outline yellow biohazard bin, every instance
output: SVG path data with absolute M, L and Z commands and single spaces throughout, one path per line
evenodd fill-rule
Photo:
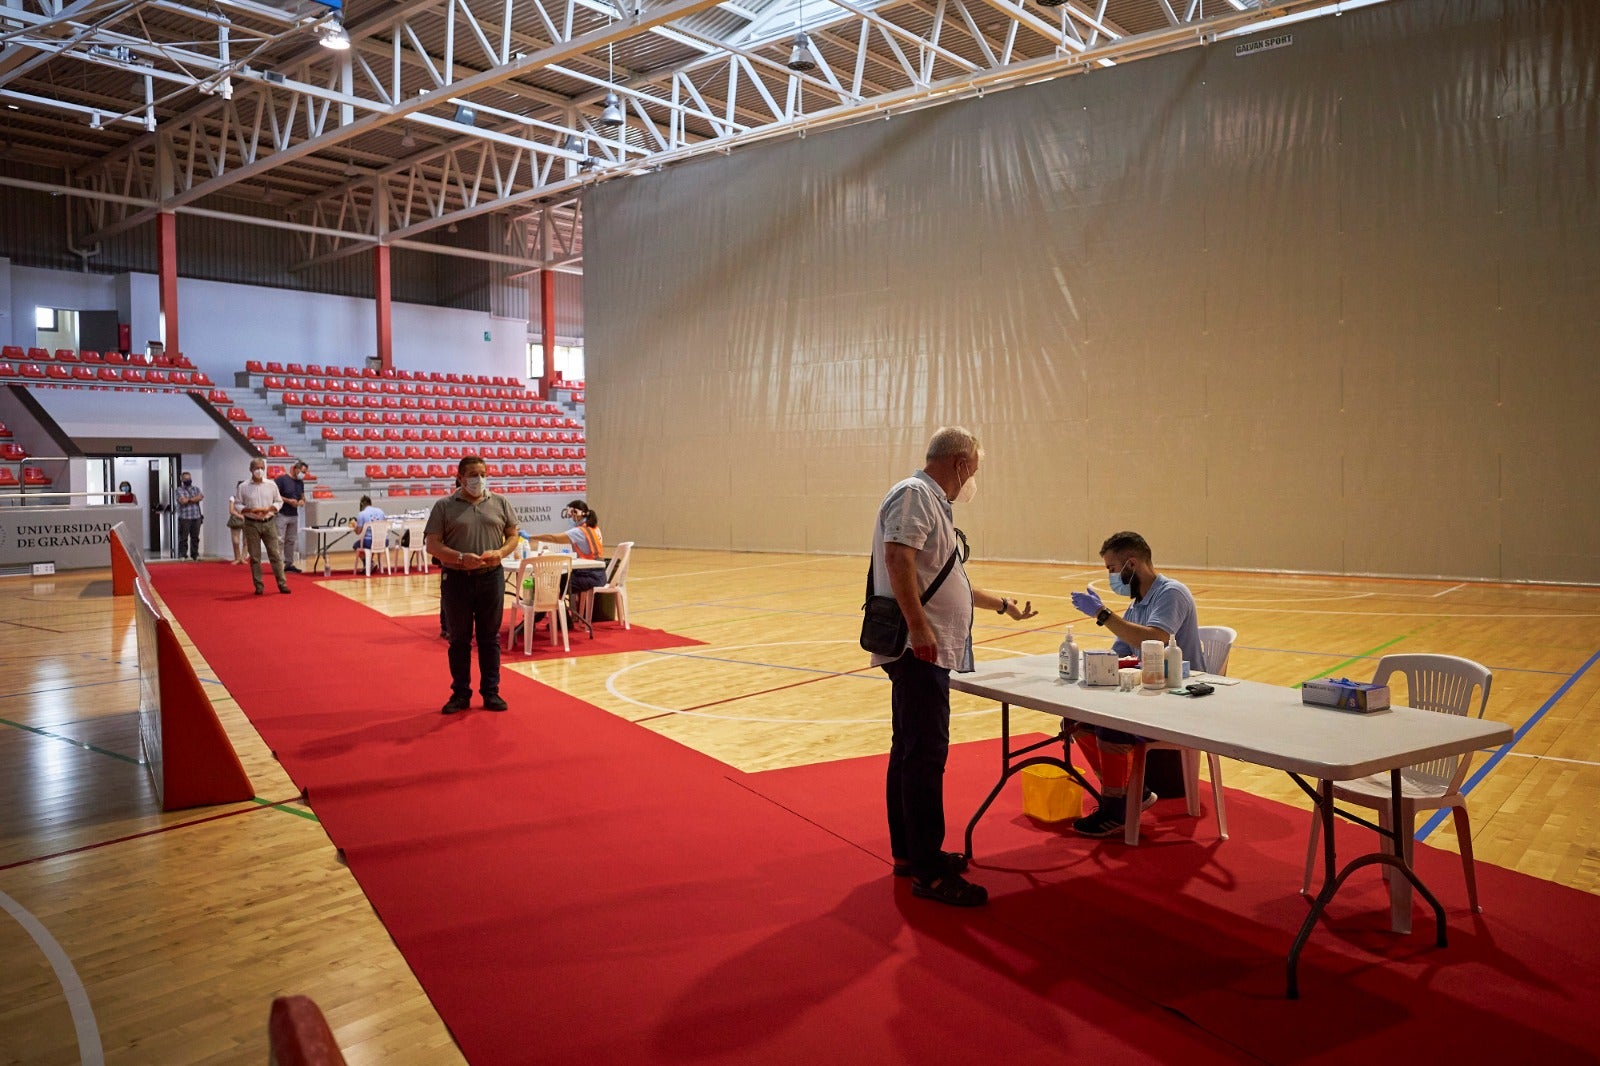
M 1082 816 L 1082 788 L 1059 767 L 1047 764 L 1026 766 L 1020 773 L 1024 812 L 1030 817 L 1043 822 L 1057 822 Z

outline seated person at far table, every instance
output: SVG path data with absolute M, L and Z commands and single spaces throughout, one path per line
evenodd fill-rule
M 383 510 L 375 506 L 370 496 L 362 495 L 359 500 L 361 509 L 349 525 L 357 534 L 355 546 L 364 549 L 372 548 L 372 533 L 369 527 L 372 522 L 385 520 L 387 516 Z
M 579 557 L 587 559 L 603 559 L 603 542 L 596 515 L 582 499 L 574 499 L 563 510 L 561 515 L 571 523 L 570 528 L 563 533 L 530 535 L 527 539 L 531 542 L 546 542 L 569 548 Z M 601 568 L 573 569 L 569 592 L 580 593 L 605 584 L 605 570 Z
M 1131 597 L 1132 602 L 1121 616 L 1105 606 L 1093 590 L 1072 593 L 1073 606 L 1115 634 L 1114 650 L 1121 656 L 1138 655 L 1144 640 L 1159 640 L 1164 646 L 1173 637 L 1193 670 L 1204 668 L 1195 600 L 1186 586 L 1155 571 L 1149 543 L 1137 532 L 1123 531 L 1109 536 L 1099 549 L 1114 593 Z M 1136 736 L 1104 727 L 1078 725 L 1073 732 L 1080 748 L 1101 782 L 1101 805 L 1090 815 L 1074 820 L 1073 829 L 1084 836 L 1113 837 L 1124 831 L 1125 806 Z M 1158 797 L 1147 791 L 1140 809 L 1148 809 Z

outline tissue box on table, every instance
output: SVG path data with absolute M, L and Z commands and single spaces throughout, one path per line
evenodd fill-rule
M 1340 709 L 1368 712 L 1386 709 L 1390 706 L 1390 695 L 1388 686 L 1340 679 L 1323 678 L 1305 682 L 1302 687 L 1302 700 L 1304 704 L 1334 707 Z

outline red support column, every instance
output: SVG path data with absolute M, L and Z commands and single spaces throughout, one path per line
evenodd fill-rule
M 392 369 L 392 340 L 390 247 L 385 244 L 378 244 L 375 249 L 375 286 L 377 329 L 377 355 L 380 360 L 380 370 Z
M 544 365 L 540 393 L 541 397 L 549 399 L 551 395 L 551 386 L 556 377 L 554 365 L 554 354 L 556 335 L 556 318 L 554 285 L 555 273 L 550 270 L 541 270 L 540 275 L 541 317 L 541 328 Z
M 160 337 L 167 355 L 176 355 L 182 351 L 179 338 L 178 287 L 176 256 L 175 214 L 171 212 L 161 212 L 157 214 L 158 252 L 159 264 L 158 289 L 160 308 Z

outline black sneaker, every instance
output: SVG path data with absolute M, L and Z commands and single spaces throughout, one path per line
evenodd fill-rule
M 470 705 L 470 700 L 466 697 L 453 695 L 442 708 L 441 713 L 446 715 L 455 713 L 467 709 Z
M 483 696 L 483 708 L 490 711 L 507 711 L 508 705 L 504 699 L 497 694 Z
M 285 573 L 302 573 L 301 569 L 293 565 L 288 565 L 284 567 Z
M 1072 829 L 1080 835 L 1098 838 L 1111 837 L 1122 833 L 1125 825 L 1121 812 L 1119 799 L 1118 803 L 1104 805 L 1088 816 L 1073 820 Z M 1111 806 L 1116 806 L 1118 810 L 1111 810 Z

